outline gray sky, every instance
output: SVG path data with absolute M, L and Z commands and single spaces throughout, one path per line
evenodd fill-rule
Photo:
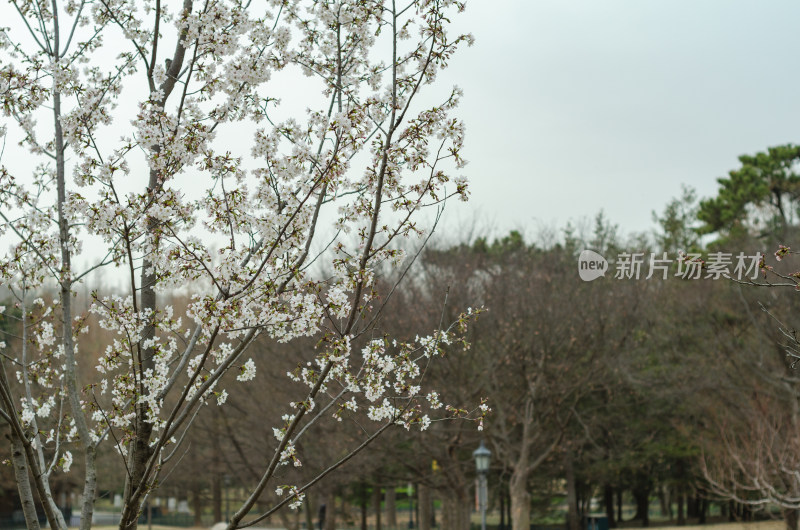
M 471 163 L 464 169 L 472 183 L 472 199 L 467 205 L 448 204 L 446 228 L 478 217 L 499 232 L 518 227 L 532 234 L 538 224 L 558 225 L 603 211 L 626 232 L 651 228 L 651 210 L 661 210 L 669 199 L 679 194 L 682 182 L 694 186 L 702 197 L 716 193 L 716 179 L 737 166 L 737 155 L 763 150 L 768 146 L 799 141 L 797 131 L 800 103 L 800 1 L 687 0 L 469 0 L 466 12 L 455 20 L 457 28 L 474 33 L 478 42 L 458 55 L 438 82 L 461 85 L 465 92 L 460 113 L 467 125 L 466 157 Z
M 649 230 L 653 225 L 650 215 L 680 193 L 681 183 L 694 186 L 702 198 L 716 193 L 716 179 L 737 166 L 737 155 L 763 150 L 769 146 L 800 141 L 796 124 L 800 115 L 800 1 L 779 0 L 469 0 L 466 12 L 453 18 L 454 31 L 474 33 L 477 44 L 461 50 L 423 96 L 435 105 L 454 83 L 466 92 L 457 114 L 467 122 L 467 140 L 463 156 L 471 162 L 462 172 L 471 178 L 471 202 L 449 201 L 440 233 L 457 240 L 461 225 L 499 234 L 518 228 L 533 237 L 541 226 L 562 227 L 567 221 L 593 217 L 600 209 L 625 232 Z M 290 83 L 285 112 L 301 112 L 318 94 L 313 91 L 297 99 L 298 86 Z M 9 11 L 0 5 L 0 18 Z

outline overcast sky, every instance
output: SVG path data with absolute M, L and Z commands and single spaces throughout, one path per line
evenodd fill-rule
M 475 34 L 477 44 L 462 51 L 439 81 L 461 86 L 465 92 L 460 114 L 467 123 L 466 172 L 472 183 L 472 200 L 466 205 L 448 204 L 448 227 L 478 217 L 498 231 L 520 228 L 531 234 L 538 224 L 558 225 L 603 211 L 626 232 L 651 228 L 651 210 L 661 210 L 669 198 L 679 195 L 682 182 L 694 186 L 702 197 L 716 193 L 716 179 L 737 166 L 737 156 L 785 143 L 796 143 L 800 100 L 800 1 L 680 0 L 468 0 L 467 12 L 454 20 L 458 28 Z
M 467 125 L 467 140 L 463 155 L 470 163 L 463 172 L 471 179 L 471 202 L 449 202 L 441 232 L 455 240 L 461 224 L 498 235 L 517 228 L 533 238 L 540 226 L 563 227 L 567 221 L 593 217 L 600 209 L 625 232 L 649 230 L 654 226 L 650 215 L 680 193 L 682 183 L 695 187 L 702 198 L 716 194 L 717 179 L 738 166 L 737 157 L 784 143 L 799 143 L 800 91 L 800 2 L 787 0 L 468 0 L 466 12 L 453 18 L 454 31 L 474 33 L 476 45 L 461 50 L 431 88 L 433 105 L 455 83 L 465 91 L 459 113 Z M 313 96 L 303 96 L 298 103 L 303 108 Z M 0 6 L 0 15 L 8 15 L 8 6 Z M 293 97 L 299 87 L 289 86 Z

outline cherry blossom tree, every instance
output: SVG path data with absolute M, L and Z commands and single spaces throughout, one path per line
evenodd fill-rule
M 184 436 L 204 405 L 222 405 L 234 387 L 221 384 L 227 372 L 243 385 L 257 377 L 250 347 L 259 339 L 282 343 L 305 337 L 318 337 L 314 360 L 287 374 L 304 390 L 275 427 L 272 453 L 227 527 L 242 529 L 285 505 L 299 506 L 307 489 L 393 425 L 427 427 L 429 407 L 422 385 L 425 362 L 456 339 L 470 317 L 468 313 L 407 343 L 382 335 L 365 338 L 392 289 L 380 293 L 378 277 L 402 279 L 410 261 L 396 239 L 427 236 L 417 217 L 421 208 L 441 209 L 446 198 L 467 198 L 461 153 L 465 126 L 452 115 L 462 92 L 452 88 L 435 104 L 423 106 L 418 97 L 470 35 L 450 35 L 447 22 L 465 3 L 457 0 L 216 0 L 162 5 L 162 1 L 102 0 L 12 0 L 2 19 L 14 22 L 0 34 L 3 153 L 0 169 L 0 236 L 8 249 L 0 259 L 0 283 L 12 299 L 0 312 L 12 328 L 1 343 L 0 416 L 10 427 L 19 490 L 29 528 L 38 528 L 34 504 L 40 503 L 51 528 L 67 528 L 50 490 L 50 479 L 80 458 L 84 475 L 80 528 L 90 528 L 96 491 L 98 445 L 109 444 L 120 454 L 126 473 L 120 528 L 135 528 L 144 502 L 159 482 L 162 466 L 181 453 Z M 363 409 L 376 424 L 349 453 L 304 484 L 280 484 L 274 478 L 281 465 L 301 466 L 295 447 L 312 423 Z M 92 291 L 90 311 L 82 312 L 72 303 L 77 291 L 101 269 L 114 269 L 126 286 L 118 291 Z M 164 300 L 177 289 L 193 296 L 182 315 Z M 101 351 L 85 351 L 85 334 L 109 337 Z M 447 406 L 448 414 L 481 420 L 487 407 L 473 411 Z M 256 502 L 272 495 L 273 509 L 248 518 Z

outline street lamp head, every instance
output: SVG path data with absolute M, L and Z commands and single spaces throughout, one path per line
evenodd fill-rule
M 488 472 L 489 468 L 491 453 L 485 446 L 483 440 L 481 440 L 479 448 L 473 452 L 473 457 L 475 461 L 476 467 L 476 471 L 480 474 L 484 474 Z

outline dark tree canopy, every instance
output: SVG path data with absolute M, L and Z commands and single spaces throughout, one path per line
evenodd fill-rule
M 752 156 L 744 155 L 740 156 L 741 168 L 729 171 L 729 176 L 717 179 L 720 186 L 717 196 L 700 202 L 698 217 L 703 224 L 698 231 L 702 234 L 719 233 L 724 236 L 730 236 L 749 231 L 749 227 L 759 227 L 763 233 L 779 232 L 785 229 L 796 218 L 800 193 L 800 147 L 790 144 L 767 148 L 767 152 L 759 152 Z

